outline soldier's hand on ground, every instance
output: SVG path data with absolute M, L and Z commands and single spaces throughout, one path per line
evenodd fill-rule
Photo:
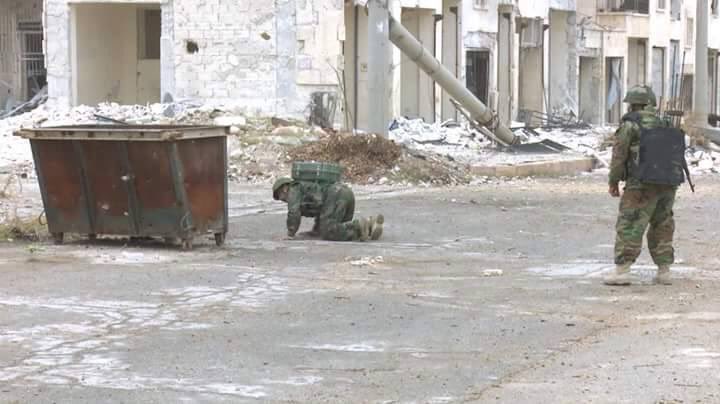
M 620 192 L 618 183 L 614 185 L 610 185 L 609 188 L 609 194 L 613 197 L 620 197 Z

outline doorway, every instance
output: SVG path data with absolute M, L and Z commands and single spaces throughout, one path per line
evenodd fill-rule
M 422 119 L 427 122 L 435 122 L 435 85 L 431 78 L 414 63 L 404 52 L 401 57 L 401 114 L 405 117 Z M 428 50 L 435 51 L 435 22 L 432 9 L 402 8 L 401 24 Z
M 606 60 L 606 103 L 607 123 L 615 124 L 619 124 L 622 116 L 622 103 L 624 91 L 623 68 L 623 58 L 619 57 L 608 57 Z
M 666 70 L 665 63 L 666 65 L 665 47 L 653 47 L 652 54 L 652 79 L 651 86 L 657 98 L 658 105 L 659 109 L 664 107 L 665 99 L 665 92 L 666 84 L 665 80 L 666 74 Z
M 95 105 L 102 102 L 116 102 L 122 104 L 140 104 L 160 101 L 160 32 L 161 16 L 159 8 L 141 6 L 130 4 L 75 4 L 73 8 L 73 84 L 74 104 Z
M 489 88 L 490 56 L 489 50 L 474 50 L 466 52 L 466 76 L 467 88 L 482 102 L 488 106 Z

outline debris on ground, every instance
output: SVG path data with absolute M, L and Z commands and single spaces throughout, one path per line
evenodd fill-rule
M 32 154 L 27 140 L 13 136 L 13 132 L 25 127 L 42 127 L 102 123 L 219 125 L 229 127 L 229 176 L 232 181 L 267 182 L 287 173 L 293 160 L 307 159 L 338 162 L 346 168 L 345 180 L 357 183 L 441 185 L 464 184 L 473 182 L 472 168 L 480 166 L 509 165 L 548 160 L 548 152 L 538 153 L 531 148 L 502 149 L 474 130 L 467 123 L 450 121 L 429 124 L 420 119 L 397 118 L 393 123 L 387 139 L 366 134 L 351 135 L 313 127 L 302 121 L 278 117 L 252 118 L 241 108 L 197 102 L 192 100 L 179 100 L 171 104 L 121 105 L 114 103 L 104 103 L 94 107 L 56 108 L 45 103 L 30 111 L 0 121 L 0 173 L 34 176 Z M 610 162 L 613 127 L 591 127 L 572 119 L 549 115 L 531 121 L 545 125 L 536 129 L 521 122 L 513 123 L 514 132 L 528 143 L 558 144 L 567 148 L 559 148 L 553 159 L 573 158 L 583 155 L 595 158 L 603 168 Z M 688 150 L 688 162 L 693 173 L 720 173 L 720 154 L 698 143 Z
M 550 131 L 558 129 L 567 131 L 578 130 L 584 130 L 591 129 L 592 125 L 584 121 L 582 117 L 578 118 L 571 111 L 563 111 L 563 113 L 546 113 L 530 110 L 520 110 L 518 116 L 519 120 L 523 122 L 525 126 L 531 126 L 532 124 L 544 130 L 550 130 Z
M 21 219 L 16 216 L 9 218 L 0 217 L 0 241 L 14 242 L 15 241 L 28 241 L 32 242 L 45 240 L 49 237 L 45 226 L 35 219 Z
M 487 269 L 482 271 L 482 276 L 485 277 L 498 277 L 503 275 L 503 270 L 497 269 Z
M 8 112 L 4 114 L 0 114 L 0 120 L 18 115 L 32 110 L 43 104 L 47 101 L 48 97 L 48 90 L 47 86 L 45 86 L 33 96 L 30 100 L 19 105 L 13 108 Z
M 346 262 L 347 262 L 352 266 L 358 266 L 362 267 L 367 266 L 375 266 L 384 263 L 384 258 L 381 256 L 376 256 L 374 257 L 350 257 L 346 258 Z

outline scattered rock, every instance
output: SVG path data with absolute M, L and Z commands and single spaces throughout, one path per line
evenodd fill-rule
M 504 274 L 503 270 L 497 269 L 487 269 L 482 271 L 482 276 L 485 277 L 496 277 L 501 276 Z
M 362 258 L 350 257 L 346 258 L 346 261 L 350 263 L 350 265 L 355 266 L 373 266 L 384 263 L 384 258 L 381 256 L 377 256 L 375 257 L 360 257 Z
M 213 122 L 216 126 L 226 126 L 245 127 L 247 124 L 247 119 L 243 116 L 220 116 L 215 118 Z

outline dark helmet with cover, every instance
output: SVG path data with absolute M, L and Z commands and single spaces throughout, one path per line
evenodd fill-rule
M 633 104 L 648 105 L 655 107 L 657 106 L 657 102 L 656 97 L 653 91 L 650 87 L 643 85 L 639 85 L 633 87 L 628 90 L 624 99 L 625 103 Z
M 273 198 L 278 201 L 278 192 L 283 186 L 291 184 L 293 181 L 291 178 L 287 177 L 282 177 L 278 179 L 277 179 L 273 185 Z

